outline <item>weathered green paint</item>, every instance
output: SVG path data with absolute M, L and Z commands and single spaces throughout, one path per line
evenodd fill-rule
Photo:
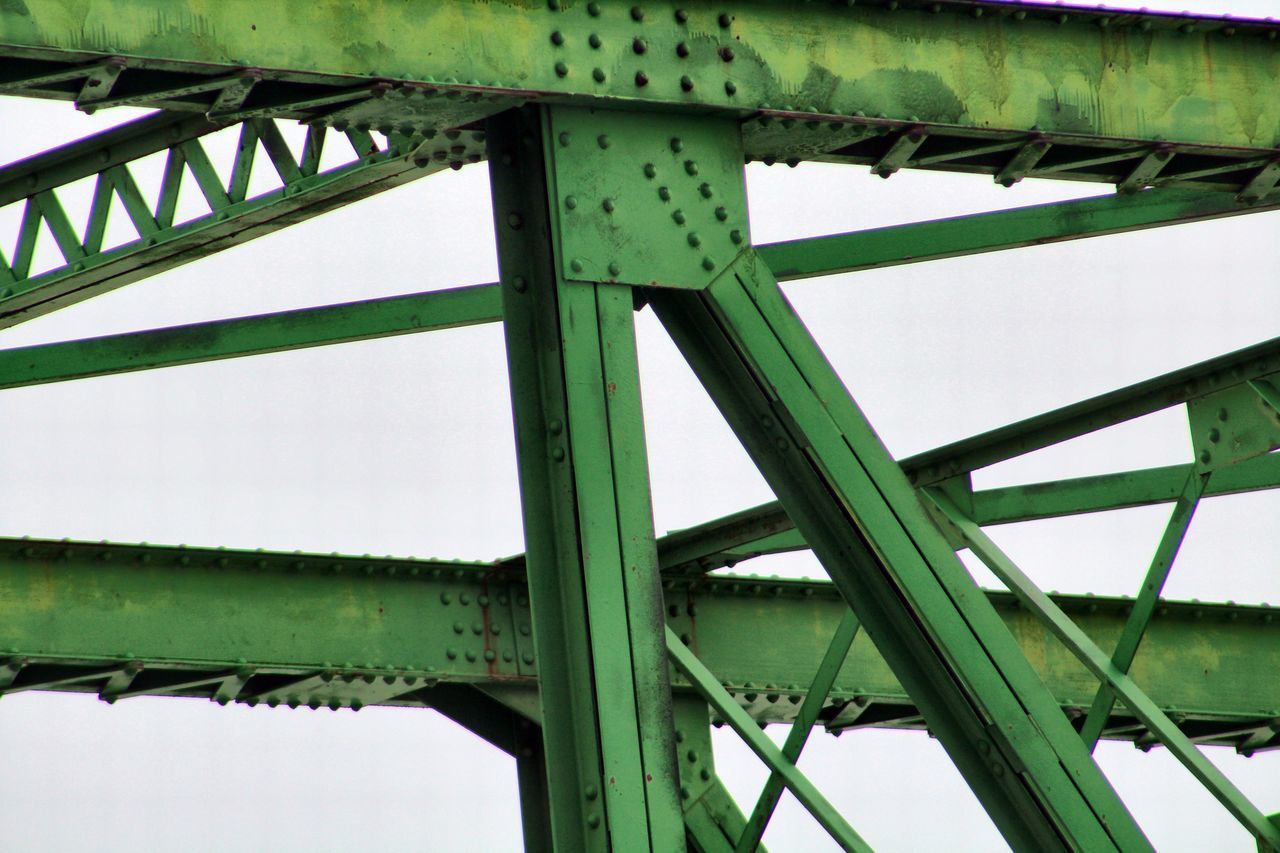
M 1137 595 L 1134 606 L 1111 656 L 1112 663 L 1119 671 L 1127 673 L 1139 647 L 1206 485 L 1207 477 L 1195 471 L 1188 473 L 1187 480 L 1175 504 Z M 1114 704 L 1115 696 L 1108 685 L 1103 684 L 1096 695 L 1081 730 L 1082 739 L 1090 749 L 1094 748 Z
M 793 764 L 797 762 L 809 735 L 823 708 L 834 682 L 846 659 L 859 628 L 857 617 L 850 610 L 840 621 L 802 703 L 781 751 L 783 759 Z M 744 828 L 734 847 L 735 853 L 757 853 L 762 836 L 785 787 L 781 776 L 776 771 L 771 773 Z
M 650 502 L 630 289 L 616 284 L 569 284 L 557 222 L 556 171 L 546 148 L 556 143 L 546 111 L 530 108 L 490 121 L 488 133 L 508 360 L 515 425 L 535 645 L 543 661 L 541 704 L 548 773 L 553 837 L 558 848 L 581 850 L 677 850 L 684 846 L 685 830 L 679 806 L 670 692 L 660 633 L 662 603 Z
M 370 2 L 354 15 L 346 5 L 232 0 L 174 7 L 163 0 L 30 0 L 0 16 L 0 40 L 9 54 L 43 59 L 121 56 L 155 67 L 223 74 L 248 67 L 299 80 L 359 83 L 373 78 L 440 83 L 498 95 L 534 93 L 579 99 L 736 110 L 773 109 L 828 116 L 883 115 L 895 121 L 1095 137 L 1155 140 L 1266 149 L 1277 143 L 1280 109 L 1268 87 L 1280 73 L 1280 59 L 1268 37 L 1275 25 L 1205 19 L 1184 34 L 1179 17 L 999 4 L 805 4 L 780 0 L 749 0 L 733 7 L 662 0 L 640 4 L 602 0 L 594 17 L 587 3 Z
M 251 119 L 241 126 L 241 142 L 234 161 L 217 171 L 200 145 L 199 137 L 217 128 L 203 119 L 162 116 L 138 120 L 0 169 L 0 200 L 15 201 L 28 195 L 11 264 L 0 253 L 0 328 L 10 326 L 153 275 L 440 170 L 469 156 L 478 160 L 482 146 L 472 133 L 458 141 L 394 138 L 382 147 L 368 134 L 354 130 L 329 145 L 344 144 L 352 151 L 347 162 L 322 172 L 318 168 L 325 128 L 311 129 L 309 156 L 297 163 L 269 119 Z M 63 214 L 55 191 L 85 177 L 96 177 L 95 192 L 88 221 L 79 232 Z M 143 156 L 168 149 L 169 156 L 159 199 L 144 200 L 128 166 Z M 63 254 L 64 265 L 31 275 L 29 265 L 43 221 Z M 183 175 L 197 182 L 207 211 L 193 218 L 174 220 Z M 274 168 L 283 186 L 248 199 L 245 193 L 260 145 L 256 168 Z M 136 232 L 137 239 L 118 246 L 103 248 L 107 217 L 124 217 Z
M 1275 200 L 1251 205 L 1230 194 L 1180 190 L 1155 190 L 1032 206 L 762 245 L 757 250 L 776 277 L 783 281 L 928 261 L 1220 218 L 1275 209 L 1279 204 Z
M 939 489 L 929 489 L 929 496 L 962 532 L 973 552 L 1048 629 L 1090 669 L 1210 792 L 1263 845 L 1272 850 L 1280 850 L 1280 828 L 1270 822 L 1216 766 L 1210 762 L 1129 675 L 1120 668 L 1046 595 L 1001 551 L 997 545 Z
M 488 285 L 384 298 L 66 342 L 0 350 L 0 388 L 11 388 L 319 346 L 500 321 L 501 305 L 499 289 Z
M 706 286 L 723 266 L 749 245 L 741 136 L 736 122 L 728 118 L 692 118 L 660 123 L 650 114 L 628 111 L 560 108 L 554 111 L 550 133 L 555 142 L 548 153 L 555 170 L 554 198 L 567 277 L 573 280 L 697 288 Z
M 674 665 L 706 701 L 749 747 L 784 783 L 788 789 L 845 850 L 860 853 L 870 853 L 871 849 L 858 834 L 816 788 L 763 732 L 718 681 L 716 677 L 682 642 L 680 638 L 668 627 L 666 631 L 667 648 Z
M 1190 402 L 1280 371 L 1280 337 L 1257 344 L 999 428 L 902 460 L 902 466 L 915 485 L 929 485 L 1185 402 Z
M 1002 833 L 1015 848 L 1145 849 L 1148 844 L 1009 634 L 925 512 L 915 494 L 781 294 L 766 268 L 750 255 L 702 292 L 656 291 L 650 298 L 660 319 L 835 582 Z
M 352 686 L 372 690 L 362 676 L 398 679 L 381 703 L 413 706 L 431 702 L 420 692 L 429 682 L 507 685 L 537 685 L 539 669 L 528 630 L 531 624 L 524 575 L 493 563 L 354 557 L 318 554 L 0 539 L 0 651 L 26 663 L 17 685 L 53 666 L 100 671 L 135 661 L 144 664 L 132 687 L 136 695 L 213 696 L 219 676 L 247 666 L 254 675 L 235 700 L 254 703 L 261 682 L 328 673 L 358 676 Z M 830 583 L 717 576 L 669 586 L 664 599 L 680 613 L 668 623 L 690 637 L 695 651 L 758 721 L 787 723 L 794 720 L 847 606 Z M 1280 715 L 1280 684 L 1268 676 L 1280 666 L 1280 617 L 1269 607 L 1160 601 L 1130 671 L 1156 703 L 1181 717 L 1188 731 L 1214 742 L 1240 743 L 1234 733 L 1262 728 Z M 830 724 L 850 702 L 875 703 L 859 724 L 920 727 L 919 712 L 869 638 L 860 633 L 838 674 L 817 723 Z M 1062 706 L 1083 715 L 1098 681 L 1006 592 L 986 595 Z M 1132 601 L 1107 597 L 1054 595 L 1055 601 L 1102 647 L 1114 647 L 1132 610 Z M 1103 737 L 1134 739 L 1121 711 Z M 56 689 L 99 692 L 98 682 L 81 682 Z M 332 683 L 317 679 L 317 691 L 330 691 Z

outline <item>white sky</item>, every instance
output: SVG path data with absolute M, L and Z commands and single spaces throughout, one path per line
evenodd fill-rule
M 0 534 L 486 559 L 522 550 L 501 329 L 489 326 L 3 392 L 0 465 L 6 472 Z M 520 848 L 514 763 L 432 712 L 371 708 L 358 713 L 217 706 L 193 700 L 135 699 L 109 707 L 87 696 L 23 694 L 0 701 L 0 817 L 6 850 L 504 851 Z M 789 284 L 786 290 L 894 454 L 903 456 L 1276 335 L 1280 295 L 1272 280 L 1280 258 L 1275 213 Z M 495 280 L 486 169 L 471 167 L 428 179 L 0 334 L 4 347 Z M 1002 842 L 937 743 L 919 733 L 860 731 L 836 739 L 816 733 L 801 765 L 874 846 L 885 851 L 1000 849 Z M 1008 191 L 977 177 L 903 172 L 886 182 L 860 168 L 808 165 L 748 169 L 754 240 L 763 242 L 1104 193 L 1107 187 L 1028 181 Z M 637 317 L 658 531 L 697 523 L 770 499 L 771 494 L 648 311 Z M 1167 506 L 997 528 L 992 533 L 1045 589 L 1132 595 L 1168 514 Z M 1275 563 L 1280 495 L 1266 493 L 1204 502 L 1167 588 L 1170 597 L 1280 602 Z M 1159 850 L 1253 850 L 1251 839 L 1166 754 L 1103 743 L 1098 757 Z M 982 487 L 1189 461 L 1185 423 L 1175 410 L 981 472 Z M 4 162 L 94 131 L 124 114 L 86 118 L 65 105 L 6 100 L 2 113 L 23 137 L 0 140 Z M 1267 812 L 1280 810 L 1280 766 L 1270 754 L 1248 760 L 1218 748 L 1207 752 Z M 721 774 L 749 811 L 765 772 L 726 729 L 716 739 Z M 774 851 L 835 849 L 817 826 L 788 798 L 765 837 Z M 1183 2 L 1189 11 L 1280 15 L 1280 0 Z M 810 556 L 763 560 L 749 571 L 822 575 Z

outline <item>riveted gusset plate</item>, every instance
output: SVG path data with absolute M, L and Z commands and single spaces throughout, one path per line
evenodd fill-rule
M 1197 467 L 1205 471 L 1219 469 L 1269 452 L 1280 447 L 1280 414 L 1247 384 L 1241 384 L 1188 402 L 1188 415 Z M 1273 373 L 1270 379 L 1278 377 Z
M 738 122 L 715 118 L 691 117 L 659 124 L 644 114 L 605 110 L 552 107 L 547 145 L 554 178 L 551 203 L 562 248 L 563 275 L 570 280 L 703 289 L 749 244 L 741 136 Z

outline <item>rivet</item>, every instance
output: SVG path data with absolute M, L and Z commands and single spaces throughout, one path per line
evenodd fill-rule
M 583 262 L 577 258 L 573 258 L 570 264 L 571 269 L 575 272 L 582 272 L 583 268 Z
M 594 812 L 587 817 L 587 824 L 590 829 L 597 829 L 600 825 L 601 821 L 599 815 Z
M 592 75 L 594 80 L 599 83 L 605 82 L 606 78 L 606 74 L 602 68 L 597 67 L 593 69 Z
M 484 659 L 488 662 L 494 662 L 496 659 L 496 654 L 492 649 L 487 649 L 484 653 Z
M 676 53 L 679 58 L 687 58 L 690 52 L 686 42 L 679 42 L 676 47 Z
M 643 87 L 647 85 L 649 81 L 648 75 L 641 71 L 637 71 L 635 75 L 635 85 L 638 87 Z
M 728 217 L 727 209 L 723 206 L 718 206 L 715 211 L 715 216 L 718 221 L 726 221 Z
M 690 796 L 690 792 L 687 786 L 682 785 L 680 789 L 680 795 L 682 799 L 688 799 Z
M 731 25 L 733 18 L 727 13 L 721 13 L 718 17 L 718 23 L 721 28 L 727 28 Z
M 1224 422 L 1228 421 L 1229 416 L 1229 411 L 1225 408 L 1221 408 L 1218 412 L 1217 416 L 1220 422 Z
M 716 265 L 714 260 L 709 256 L 703 258 L 702 265 L 705 270 L 710 271 L 714 269 Z
M 564 42 L 564 35 L 559 31 L 553 31 L 550 37 L 552 43 L 556 46 L 562 46 Z
M 616 262 L 611 262 L 608 266 L 608 271 L 611 276 L 616 278 L 620 274 L 621 270 L 619 264 Z
M 596 785 L 592 784 L 589 784 L 585 787 L 584 792 L 585 796 L 588 801 L 594 801 L 598 796 L 598 789 Z
M 742 243 L 744 238 L 742 232 L 737 229 L 731 230 L 730 237 L 731 241 L 736 245 Z
M 727 46 L 719 49 L 718 52 L 724 62 L 732 62 L 735 56 L 732 48 Z
M 525 652 L 522 656 L 522 662 L 527 665 L 534 665 L 534 655 L 529 652 Z
M 607 149 L 610 145 L 610 139 L 606 134 L 602 134 L 597 137 L 597 141 L 598 145 L 601 149 Z
M 677 153 L 683 150 L 683 141 L 678 137 L 672 137 L 669 144 L 672 151 Z
M 643 168 L 643 173 L 647 178 L 652 179 L 656 176 L 656 168 L 654 164 L 650 163 L 646 163 Z
M 615 209 L 615 204 L 613 200 L 609 198 L 605 198 L 602 202 L 602 206 L 603 210 L 607 213 L 612 213 Z
M 691 160 L 686 160 L 684 164 L 686 173 L 691 176 L 696 176 L 699 170 L 695 161 Z
M 633 52 L 640 56 L 647 51 L 647 43 L 641 38 L 638 37 L 633 40 L 632 48 L 633 46 Z
M 631 7 L 630 12 L 632 19 L 638 22 L 643 20 L 644 16 L 643 10 L 639 5 Z
M 658 194 L 661 200 L 665 201 L 669 201 L 671 197 L 670 189 L 664 186 L 658 188 Z
M 553 459 L 558 462 L 565 460 L 565 452 L 563 448 L 556 447 L 558 448 L 553 449 L 552 454 Z
M 577 204 L 576 197 L 571 195 L 566 197 L 564 202 L 566 209 L 572 210 L 576 208 Z
M 683 225 L 686 221 L 686 217 L 682 210 L 678 209 L 672 212 L 672 219 L 678 224 Z
M 676 9 L 674 15 L 675 19 L 677 22 L 682 24 L 687 22 L 688 15 L 686 11 L 682 9 Z
M 521 624 L 519 627 L 519 633 L 523 636 L 529 636 L 531 631 L 530 626 L 526 624 Z
M 514 276 L 512 279 L 512 287 L 516 292 L 521 293 L 525 292 L 527 288 L 527 281 L 521 276 Z
M 702 241 L 699 235 L 695 232 L 690 232 L 687 236 L 687 240 L 690 245 L 694 247 L 700 246 Z
M 558 419 L 552 419 L 548 424 L 549 431 L 554 435 L 558 435 L 562 433 L 563 429 L 563 423 Z
M 471 598 L 470 593 L 464 592 L 459 594 L 459 601 L 462 605 L 466 605 L 470 603 Z
M 1208 437 L 1209 441 L 1215 443 L 1219 442 L 1221 437 L 1219 430 L 1215 428 L 1211 428 L 1208 433 Z
M 685 75 L 680 78 L 680 86 L 683 91 L 688 92 L 693 90 L 694 86 L 692 79 L 689 76 Z
M 704 781 L 708 781 L 711 775 L 710 771 L 704 767 L 699 772 L 700 779 Z
M 588 43 L 594 49 L 598 49 L 601 47 L 602 41 L 598 34 L 594 33 L 589 34 Z
M 713 188 L 707 183 L 700 184 L 699 191 L 703 198 L 710 198 L 713 194 Z
M 735 94 L 737 90 L 736 84 L 732 81 L 725 81 L 724 87 L 726 94 L 731 96 Z
M 569 70 L 567 64 L 561 61 L 555 63 L 554 69 L 557 76 L 562 77 L 567 76 Z
M 600 15 L 601 11 L 599 3 L 594 1 L 587 4 L 587 10 L 589 15 L 593 17 L 597 17 Z
M 473 663 L 477 661 L 477 654 L 473 651 L 466 651 L 465 656 L 466 660 Z
M 563 131 L 559 134 L 558 138 L 560 145 L 565 147 L 569 146 L 571 139 L 571 134 L 567 131 Z
M 509 227 L 516 230 L 521 229 L 523 222 L 521 215 L 514 212 L 508 215 L 507 220 Z
M 687 760 L 691 763 L 696 763 L 698 760 L 698 756 L 696 750 L 692 749 L 687 751 L 686 756 Z
M 1207 464 L 1210 462 L 1212 457 L 1210 452 L 1208 450 L 1204 450 L 1199 457 L 1202 464 Z

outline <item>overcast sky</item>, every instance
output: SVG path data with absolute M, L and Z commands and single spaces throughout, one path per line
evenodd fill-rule
M 501 329 L 488 326 L 9 391 L 0 406 L 0 468 L 6 471 L 0 534 L 489 559 L 523 550 Z M 108 706 L 89 696 L 27 693 L 0 701 L 0 817 L 7 850 L 505 851 L 520 848 L 514 763 L 430 711 L 369 708 L 358 713 L 217 706 L 194 700 L 143 698 Z M 1277 213 L 788 284 L 788 294 L 895 456 L 903 456 L 1277 335 Z M 0 334 L 6 347 L 495 280 L 486 170 L 479 166 L 441 174 Z M 816 734 L 800 765 L 877 849 L 1000 850 L 1002 842 L 937 743 L 920 733 L 857 731 L 837 739 Z M 1007 191 L 980 177 L 903 172 L 884 182 L 861 167 L 747 168 L 755 241 L 764 242 L 1105 193 L 1106 186 L 1028 181 Z M 637 317 L 658 532 L 708 520 L 773 497 L 647 310 Z M 1168 514 L 1168 506 L 994 528 L 992 534 L 1045 589 L 1133 595 Z M 1204 502 L 1167 588 L 1171 597 L 1280 603 L 1278 495 L 1263 493 Z M 1251 840 L 1166 753 L 1103 743 L 1098 759 L 1161 850 L 1253 850 Z M 1174 410 L 978 473 L 978 486 L 998 485 L 1190 461 L 1184 417 Z M 0 161 L 13 160 L 122 120 L 123 111 L 87 118 L 67 106 L 9 99 L 2 105 L 7 126 L 24 130 L 0 140 Z M 1246 760 L 1225 749 L 1206 751 L 1266 812 L 1280 810 L 1280 765 L 1272 754 Z M 748 810 L 765 775 L 757 761 L 725 729 L 715 740 L 721 774 Z M 765 839 L 778 851 L 835 849 L 818 827 L 788 798 Z M 1190 11 L 1280 15 L 1278 0 L 1182 2 Z M 808 554 L 761 560 L 748 571 L 822 576 Z M 6 253 L 12 249 L 14 210 L 0 210 Z M 80 218 L 88 199 L 66 198 Z M 158 171 L 139 176 L 154 193 Z

